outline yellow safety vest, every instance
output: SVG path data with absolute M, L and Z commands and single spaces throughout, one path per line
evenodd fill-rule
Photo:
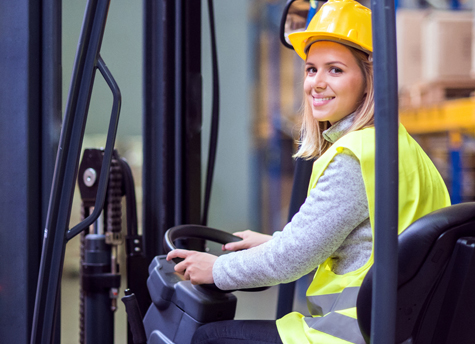
M 368 262 L 358 269 L 339 276 L 332 272 L 332 261 L 329 257 L 318 269 L 307 291 L 307 302 L 311 316 L 306 317 L 299 313 L 293 312 L 276 321 L 282 342 L 288 344 L 323 343 L 328 344 L 353 343 L 364 344 L 365 342 L 358 327 L 356 311 L 356 301 L 359 289 L 366 274 L 373 263 L 374 246 Z M 431 161 L 422 149 L 401 124 L 398 132 L 399 142 L 399 219 L 398 230 L 399 234 L 417 219 L 433 211 L 450 205 L 450 199 L 445 185 L 440 175 Z M 308 192 L 315 187 L 320 177 L 334 157 L 345 148 L 351 150 L 360 162 L 369 208 L 369 216 L 374 238 L 375 182 L 375 128 L 365 128 L 345 135 L 334 143 L 314 164 Z

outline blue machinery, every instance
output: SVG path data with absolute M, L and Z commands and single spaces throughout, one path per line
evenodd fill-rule
M 143 186 L 149 193 L 144 196 L 145 222 L 150 230 L 144 233 L 145 251 L 144 259 L 149 261 L 161 251 L 161 242 L 165 229 L 179 223 L 200 223 L 199 172 L 199 135 L 201 87 L 199 82 L 200 74 L 200 29 L 200 1 L 165 1 L 160 2 L 146 1 L 145 34 L 149 43 L 145 48 L 146 90 L 145 128 L 150 128 L 144 132 L 144 183 L 151 183 Z M 68 231 L 68 224 L 72 192 L 77 173 L 79 154 L 95 72 L 98 68 L 114 94 L 114 100 L 102 171 L 108 171 L 111 159 L 120 107 L 120 92 L 99 53 L 109 5 L 109 0 L 89 0 L 80 40 L 80 48 L 74 69 L 73 80 L 63 125 L 46 225 L 32 328 L 31 343 L 54 343 L 55 339 L 58 310 L 59 286 L 66 242 L 95 221 L 100 211 L 96 210 L 83 222 Z M 376 86 L 376 131 L 377 149 L 376 211 L 375 292 L 373 296 L 372 343 L 392 343 L 395 334 L 397 250 L 397 93 L 394 1 L 382 1 L 372 0 L 374 36 L 374 59 Z M 101 209 L 104 202 L 107 173 L 102 173 L 95 209 Z M 194 205 L 186 208 L 185 213 L 178 213 L 179 205 L 192 200 Z M 166 132 L 183 134 L 184 139 L 178 143 Z M 172 170 L 181 165 L 182 178 L 176 179 Z M 181 96 L 193 94 L 193 102 L 182 102 Z M 170 199 L 174 201 L 166 209 L 157 206 Z M 177 78 L 179 67 L 183 68 L 181 75 L 186 77 Z M 165 166 L 165 161 L 174 161 L 173 166 Z M 156 20 L 162 16 L 172 19 L 165 21 Z M 151 99 L 160 99 L 158 106 Z M 157 217 L 151 210 L 160 212 Z M 175 117 L 166 116 L 173 112 Z

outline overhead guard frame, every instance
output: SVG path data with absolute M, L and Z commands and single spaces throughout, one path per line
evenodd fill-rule
M 79 41 L 60 139 L 54 172 L 53 182 L 45 228 L 36 297 L 31 338 L 31 343 L 50 343 L 54 341 L 56 319 L 59 315 L 59 306 L 60 286 L 66 243 L 95 221 L 103 207 L 106 196 L 108 176 L 117 130 L 121 101 L 120 91 L 114 79 L 99 54 L 106 23 L 110 0 L 89 0 L 87 4 Z M 96 70 L 99 69 L 111 90 L 113 95 L 113 104 L 107 138 L 95 210 L 90 216 L 68 231 L 75 183 L 77 177 L 79 160 Z

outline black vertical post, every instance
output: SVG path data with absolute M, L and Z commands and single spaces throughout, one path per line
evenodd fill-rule
M 290 222 L 293 217 L 304 203 L 307 196 L 308 186 L 312 171 L 314 160 L 306 160 L 299 158 L 297 160 L 296 158 L 291 198 L 290 201 L 288 217 L 288 222 Z M 276 318 L 279 319 L 292 311 L 295 291 L 296 281 L 279 285 L 279 289 L 277 309 Z
M 183 143 L 183 134 L 182 130 L 184 121 L 182 94 L 184 84 L 183 79 L 183 64 L 184 56 L 182 55 L 183 49 L 183 35 L 182 18 L 184 6 L 184 0 L 175 0 L 175 39 L 174 43 L 175 53 L 174 57 L 175 73 L 175 105 L 174 111 L 175 135 L 175 162 L 175 174 L 176 180 L 175 191 L 174 224 L 182 224 L 183 208 L 181 195 L 183 191 L 183 161 L 182 157 Z
M 145 254 L 149 262 L 155 255 L 163 253 L 162 240 L 165 231 L 172 226 L 183 223 L 200 223 L 201 156 L 201 1 L 181 0 L 144 0 L 144 79 L 143 150 L 144 157 L 143 168 L 143 230 Z
M 84 268 L 83 282 L 88 281 L 88 286 L 83 285 L 85 292 L 85 343 L 91 343 L 114 344 L 114 312 L 111 308 L 111 304 L 110 289 L 89 284 L 95 277 L 97 281 L 105 283 L 104 275 L 110 275 L 107 277 L 112 277 L 109 273 L 111 270 L 111 245 L 106 244 L 105 234 L 87 234 L 85 240 L 85 255 L 83 268 Z M 102 276 L 103 280 L 99 280 Z
M 182 223 L 201 223 L 201 141 L 202 119 L 202 86 L 201 63 L 201 1 L 195 0 L 185 0 L 182 17 L 182 36 L 181 40 L 183 44 L 182 52 L 183 56 L 182 61 L 182 66 L 183 70 L 182 75 L 183 84 L 181 97 L 183 122 L 182 127 L 183 143 L 181 154 L 183 161 L 183 178 L 181 182 L 183 185 L 181 194 L 183 214 L 182 215 Z M 189 242 L 191 248 L 200 248 L 199 241 Z
M 395 7 L 394 0 L 371 0 L 372 10 L 375 92 L 376 161 L 375 230 L 375 237 L 374 274 L 372 304 L 371 343 L 384 344 L 394 343 L 395 338 L 396 314 L 397 264 L 398 206 L 398 122 L 397 73 L 395 19 Z
M 42 56 L 41 60 L 42 68 L 41 80 L 42 100 L 42 116 L 41 133 L 42 137 L 41 150 L 42 168 L 41 172 L 42 180 L 42 219 L 41 224 L 43 227 L 46 222 L 47 209 L 49 200 L 56 154 L 58 145 L 61 126 L 62 114 L 62 69 L 61 62 L 62 4 L 62 0 L 43 0 L 42 19 Z
M 42 16 L 41 27 L 42 31 L 41 84 L 42 104 L 41 109 L 42 113 L 41 118 L 41 202 L 41 222 L 40 222 L 43 230 L 46 222 L 49 199 L 51 192 L 56 153 L 59 142 L 62 118 L 62 77 L 61 54 L 62 46 L 61 42 L 62 30 L 62 0 L 42 0 Z M 57 317 L 55 324 L 56 332 L 54 336 L 56 343 L 60 343 L 60 317 Z M 57 314 L 60 314 L 60 302 L 57 307 Z
M 165 229 L 174 225 L 174 188 L 175 180 L 174 167 L 174 146 L 175 128 L 173 120 L 174 107 L 175 103 L 174 96 L 175 92 L 174 85 L 175 72 L 174 63 L 174 2 L 165 0 L 144 0 L 144 77 L 143 81 L 144 101 L 143 136 L 143 179 L 142 183 L 143 195 L 143 221 L 144 253 L 150 262 L 154 255 L 164 252 L 160 242 Z
M 55 76 L 59 75 L 60 52 L 60 25 L 61 19 L 60 0 L 46 0 L 41 2 L 28 0 L 19 0 L 2 3 L 0 14 L 0 154 L 0 251 L 0 315 L 0 337 L 2 342 L 26 343 L 29 339 L 32 321 L 43 227 L 51 183 L 54 155 L 53 151 L 58 137 L 58 129 L 57 122 L 60 117 L 61 101 L 61 80 Z

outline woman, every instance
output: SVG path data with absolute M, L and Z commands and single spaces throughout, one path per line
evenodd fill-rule
M 186 258 L 174 268 L 195 284 L 214 283 L 221 289 L 234 289 L 255 287 L 290 282 L 319 267 L 307 292 L 310 316 L 305 317 L 295 311 L 276 321 L 230 321 L 207 324 L 197 330 L 193 343 L 364 343 L 356 319 L 356 298 L 363 279 L 373 262 L 374 180 L 374 110 L 371 31 L 371 11 L 352 0 L 330 0 L 316 14 L 305 32 L 289 35 L 290 40 L 296 51 L 305 60 L 305 78 L 304 83 L 305 105 L 301 146 L 296 156 L 304 158 L 318 158 L 314 164 L 307 198 L 300 210 L 282 231 L 270 236 L 249 231 L 234 233 L 242 238 L 242 242 L 225 244 L 224 249 L 232 251 L 243 250 L 219 257 L 204 253 L 182 250 L 169 252 L 168 259 L 176 257 Z M 399 210 L 399 233 L 414 221 L 430 212 L 450 204 L 448 193 L 441 177 L 425 153 L 400 124 L 399 133 Z

